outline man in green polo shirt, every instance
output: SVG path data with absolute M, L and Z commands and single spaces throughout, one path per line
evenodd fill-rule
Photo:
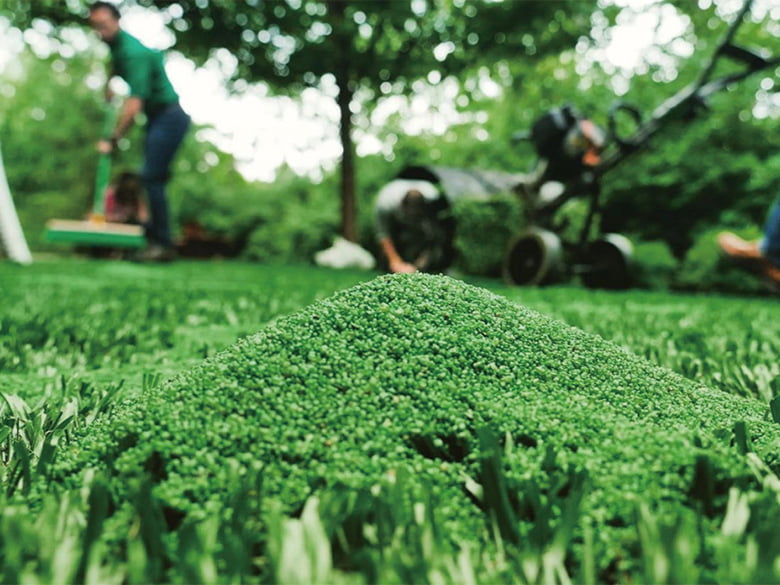
M 171 163 L 190 125 L 190 118 L 180 107 L 178 97 L 166 74 L 161 53 L 148 48 L 137 39 L 123 30 L 120 25 L 120 13 L 115 5 L 109 2 L 98 1 L 91 4 L 89 10 L 89 23 L 103 41 L 107 43 L 111 51 L 112 71 L 109 77 L 118 76 L 125 80 L 131 91 L 123 105 L 111 140 L 101 140 L 98 144 L 99 152 L 110 153 L 116 146 L 117 141 L 124 136 L 141 112 L 145 114 L 147 121 L 144 143 L 144 162 L 141 175 L 149 202 L 150 220 L 145 227 L 149 246 L 140 252 L 138 259 L 152 261 L 164 261 L 173 259 L 174 254 L 170 228 L 169 211 L 165 188 L 170 176 Z

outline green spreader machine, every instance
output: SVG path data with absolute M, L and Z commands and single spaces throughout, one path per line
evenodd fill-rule
M 86 220 L 54 219 L 47 221 L 44 241 L 56 243 L 117 248 L 135 249 L 145 247 L 146 241 L 142 226 L 106 221 L 105 194 L 110 181 L 111 165 L 111 154 L 101 153 L 98 160 L 94 185 L 93 208 Z M 115 109 L 108 103 L 106 110 L 102 135 L 107 139 L 111 137 L 115 120 Z

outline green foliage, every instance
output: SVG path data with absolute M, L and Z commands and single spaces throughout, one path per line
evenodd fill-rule
M 178 156 L 169 190 L 174 225 L 179 229 L 194 224 L 201 226 L 206 233 L 213 236 L 219 236 L 231 241 L 243 241 L 252 229 L 265 208 L 269 205 L 271 195 L 262 184 L 250 183 L 236 170 L 234 158 L 209 144 L 190 137 L 184 144 Z M 195 137 L 200 132 L 196 128 Z
M 61 217 L 82 218 L 90 208 L 97 156 L 94 145 L 101 128 L 100 106 L 96 94 L 80 81 L 84 77 L 93 73 L 88 55 L 80 55 L 67 60 L 57 55 L 46 59 L 36 59 L 29 51 L 20 55 L 26 73 L 21 80 L 3 80 L 13 92 L 15 98 L 5 103 L 0 121 L 0 137 L 8 180 L 21 219 L 31 245 L 35 247 L 40 244 L 44 224 L 52 212 L 61 213 Z
M 447 3 L 416 4 L 412 2 L 361 0 L 338 2 L 317 0 L 304 3 L 260 4 L 250 11 L 232 2 L 213 0 L 203 3 L 186 0 L 178 4 L 181 11 L 168 13 L 177 38 L 177 48 L 202 64 L 219 49 L 226 49 L 237 59 L 232 78 L 237 88 L 245 88 L 248 82 L 260 80 L 283 92 L 296 91 L 325 82 L 334 83 L 337 89 L 334 96 L 338 105 L 342 159 L 340 191 L 341 233 L 349 239 L 357 238 L 357 217 L 353 210 L 356 202 L 353 127 L 357 117 L 352 112 L 364 108 L 370 112 L 379 97 L 415 92 L 413 81 L 426 78 L 432 71 L 447 75 L 472 76 L 481 65 L 513 57 L 522 51 L 528 58 L 556 50 L 566 43 L 572 43 L 586 29 L 591 8 L 583 3 L 565 1 L 529 4 L 495 3 L 473 0 L 456 8 Z M 508 20 L 517 23 L 511 34 L 505 34 L 500 27 Z M 147 0 L 140 3 L 167 10 L 169 3 Z M 435 48 L 451 47 L 444 56 L 438 55 Z M 372 123 L 365 117 L 357 122 L 367 128 Z M 327 47 L 328 59 L 322 59 L 323 47 Z M 452 41 L 465 38 L 466 44 Z
M 754 168 L 747 185 L 748 192 L 754 192 L 765 196 L 763 203 L 770 201 L 780 193 L 780 154 L 769 154 L 767 158 Z M 780 146 L 776 141 L 774 146 Z
M 56 389 L 49 387 L 44 396 L 35 403 L 29 403 L 17 395 L 0 393 L 0 416 L 4 430 L 0 435 L 0 457 L 8 464 L 3 466 L 0 478 L 4 496 L 10 498 L 18 492 L 27 496 L 33 488 L 33 478 L 48 478 L 50 469 L 56 460 L 60 449 L 71 432 L 87 428 L 95 419 L 111 410 L 121 387 L 121 383 L 99 390 L 88 384 L 69 384 L 63 379 Z
M 455 265 L 459 269 L 471 275 L 495 276 L 500 274 L 508 242 L 522 224 L 523 213 L 521 202 L 517 196 L 509 194 L 493 197 L 488 200 L 472 198 L 463 198 L 455 201 L 451 211 L 456 222 L 456 229 L 454 245 L 457 253 Z
M 337 190 L 332 177 L 318 184 L 313 184 L 306 179 L 289 173 L 280 177 L 276 184 L 264 188 L 265 209 L 256 216 L 244 253 L 245 258 L 258 261 L 297 262 L 303 261 L 311 262 L 314 253 L 330 246 L 338 228 Z
M 46 309 L 31 317 L 28 313 L 30 300 L 16 306 L 18 310 L 8 311 L 0 320 L 0 364 L 7 372 L 25 372 L 35 369 L 44 357 L 62 366 L 83 364 L 89 368 L 112 362 L 130 362 L 139 354 L 171 346 L 177 324 L 172 304 L 164 298 L 148 296 L 139 304 L 129 307 L 124 303 L 119 293 L 108 289 L 93 291 L 84 299 L 90 304 L 87 313 L 80 313 L 71 309 L 72 299 L 62 298 L 57 289 L 37 293 L 37 303 L 47 298 Z M 140 329 L 120 323 L 144 322 L 146 326 Z M 73 348 L 79 348 L 74 355 Z
M 632 275 L 634 284 L 639 287 L 644 288 L 665 290 L 669 288 L 673 279 L 677 273 L 679 262 L 672 253 L 668 245 L 664 241 L 644 242 L 633 242 Z
M 773 524 L 778 521 L 780 485 L 776 476 L 750 452 L 745 454 L 752 471 L 765 489 L 758 492 L 745 492 L 737 488 L 730 488 L 725 516 L 718 530 L 710 536 L 703 535 L 700 529 L 702 519 L 692 514 L 675 514 L 667 517 L 645 504 L 639 505 L 637 512 L 637 527 L 641 544 L 641 554 L 644 561 L 641 581 L 651 583 L 739 582 L 744 583 L 773 582 L 778 578 L 777 569 L 771 565 L 780 550 L 770 535 L 774 532 Z M 749 553 L 750 548 L 763 551 L 757 555 Z
M 351 211 L 356 200 L 352 128 L 354 122 L 366 129 L 372 126 L 369 115 L 355 116 L 350 112 L 363 109 L 370 114 L 379 99 L 417 91 L 413 83 L 437 71 L 442 78 L 453 75 L 472 79 L 465 90 L 478 98 L 481 93 L 473 79 L 479 69 L 499 67 L 519 55 L 531 62 L 569 46 L 587 32 L 592 6 L 568 0 L 532 4 L 471 1 L 456 7 L 447 2 L 424 3 L 365 0 L 342 2 L 316 1 L 283 4 L 261 3 L 249 12 L 240 5 L 222 0 L 203 2 L 181 1 L 174 12 L 167 1 L 144 0 L 140 4 L 160 9 L 176 35 L 178 49 L 202 65 L 218 50 L 228 50 L 237 63 L 232 73 L 235 88 L 240 90 L 259 80 L 282 92 L 296 91 L 325 82 L 335 84 L 338 90 L 334 96 L 339 106 L 343 158 L 341 190 L 342 236 L 356 237 L 356 219 Z M 37 17 L 56 24 L 68 22 L 73 12 L 84 13 L 84 3 L 78 2 L 57 6 L 47 2 L 30 6 L 10 1 L 5 8 L 13 24 L 26 29 Z M 510 34 L 504 30 L 505 22 L 517 23 Z M 329 59 L 321 58 L 326 43 Z M 446 55 L 436 53 L 447 46 Z
M 555 232 L 559 235 L 564 242 L 575 243 L 579 242 L 585 225 L 590 208 L 588 202 L 584 199 L 579 199 L 575 198 L 565 202 L 555 214 L 554 223 Z M 597 222 L 593 221 L 590 227 L 590 231 L 586 237 L 591 241 L 598 238 L 598 229 Z

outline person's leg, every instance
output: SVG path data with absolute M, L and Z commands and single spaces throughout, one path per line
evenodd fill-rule
M 761 249 L 764 255 L 774 267 L 780 267 L 780 199 L 778 199 L 770 210 L 764 230 L 764 237 L 761 243 Z
M 150 243 L 155 243 L 167 248 L 172 246 L 168 204 L 165 187 L 170 177 L 170 167 L 175 154 L 187 132 L 190 122 L 189 116 L 178 106 L 172 106 L 149 121 L 144 148 L 144 166 L 142 172 L 142 178 L 147 194 L 149 205 L 150 219 L 146 229 Z

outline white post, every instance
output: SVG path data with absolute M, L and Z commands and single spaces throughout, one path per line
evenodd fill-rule
M 13 202 L 8 184 L 0 150 L 0 240 L 10 259 L 21 264 L 28 264 L 32 263 L 32 257 L 24 236 Z

